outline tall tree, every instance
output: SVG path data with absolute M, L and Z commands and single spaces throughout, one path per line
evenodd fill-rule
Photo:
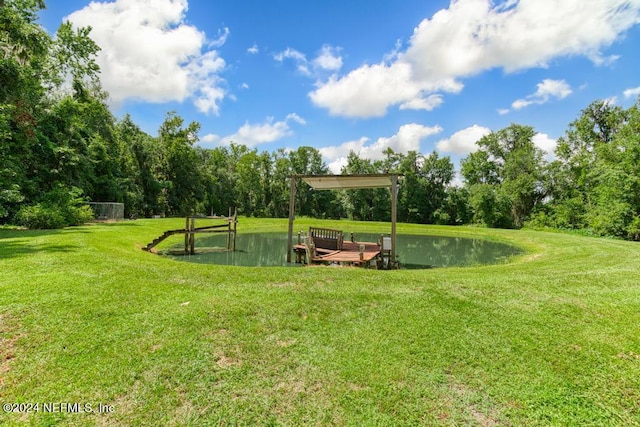
M 474 211 L 474 219 L 489 226 L 502 227 L 522 227 L 536 207 L 541 203 L 545 195 L 543 186 L 545 165 L 542 151 L 533 144 L 535 132 L 532 127 L 513 124 L 508 127 L 483 137 L 476 143 L 480 149 L 465 158 L 461 164 L 462 174 L 470 193 L 470 198 Z
M 297 185 L 295 205 L 296 205 L 296 211 L 299 215 L 303 215 L 323 217 L 332 212 L 334 208 L 334 201 L 335 197 L 332 191 L 314 191 L 306 183 L 299 181 Z M 289 152 L 289 161 L 291 169 L 291 174 L 314 175 L 327 174 L 329 170 L 326 164 L 325 164 L 319 151 L 313 147 L 306 146 L 302 146 L 294 150 Z
M 0 4 L 0 222 L 16 212 L 19 204 L 32 194 L 34 189 L 28 189 L 33 178 L 29 176 L 32 165 L 37 164 L 38 145 L 34 130 L 36 119 L 44 93 L 41 77 L 44 73 L 51 39 L 43 29 L 36 24 L 38 10 L 44 8 L 44 1 L 12 0 L 3 0 Z
M 202 197 L 202 184 L 197 153 L 193 146 L 197 142 L 200 125 L 194 121 L 185 127 L 183 119 L 174 112 L 169 112 L 159 130 L 158 141 L 161 147 L 161 155 L 159 176 L 163 186 L 162 193 L 167 215 L 186 215 L 195 213 L 197 203 Z
M 606 101 L 599 100 L 592 103 L 582 111 L 579 117 L 569 125 L 564 137 L 559 139 L 555 152 L 557 160 L 549 168 L 550 189 L 549 216 L 548 225 L 565 228 L 593 228 L 599 234 L 621 234 L 622 224 L 618 221 L 627 209 L 613 201 L 620 199 L 612 193 L 622 188 L 620 183 L 615 184 L 621 177 L 617 163 L 620 156 L 624 157 L 617 145 L 612 143 L 618 139 L 618 135 L 629 119 L 629 112 Z M 608 227 L 607 223 L 619 225 Z

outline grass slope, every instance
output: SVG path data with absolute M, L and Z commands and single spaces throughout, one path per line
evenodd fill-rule
M 190 264 L 143 252 L 140 248 L 165 230 L 183 226 L 181 220 L 140 220 L 132 222 L 92 225 L 56 231 L 0 230 L 0 403 L 40 403 L 39 412 L 0 413 L 0 425 L 402 425 L 640 425 L 640 246 L 633 243 L 556 233 L 399 225 L 399 232 L 480 237 L 514 243 L 528 252 L 502 265 L 408 271 L 380 271 L 349 268 L 251 268 Z M 239 231 L 286 231 L 286 220 L 241 219 Z M 316 224 L 353 231 L 387 231 L 388 224 L 312 221 Z M 69 413 L 76 408 L 60 405 L 44 413 L 44 403 L 91 404 L 92 413 Z M 113 412 L 97 413 L 100 404 L 112 405 Z M 310 220 L 296 220 L 296 230 L 307 228 Z

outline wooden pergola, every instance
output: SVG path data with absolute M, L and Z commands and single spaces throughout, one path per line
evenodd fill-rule
M 294 175 L 290 176 L 290 199 L 289 214 L 288 233 L 287 262 L 291 262 L 291 258 L 293 245 L 293 224 L 295 217 L 295 204 L 296 182 L 299 178 L 316 190 L 335 190 L 358 189 L 389 188 L 391 192 L 391 261 L 394 265 L 396 261 L 396 226 L 397 208 L 398 178 L 404 175 L 399 174 L 360 174 L 358 175 Z

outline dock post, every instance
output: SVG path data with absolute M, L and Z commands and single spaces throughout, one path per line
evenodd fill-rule
M 189 233 L 189 242 L 190 250 L 189 252 L 192 256 L 195 252 L 195 217 L 192 217 L 190 222 Z
M 288 234 L 288 242 L 286 259 L 287 263 L 291 262 L 292 243 L 293 233 L 293 226 L 295 210 L 295 195 L 296 189 L 295 185 L 296 177 L 291 175 L 290 180 L 290 200 L 289 211 Z
M 391 235 L 391 252 L 390 256 L 391 260 L 391 268 L 393 268 L 397 265 L 396 260 L 396 228 L 397 206 L 398 180 L 398 175 L 392 175 L 391 178 L 392 185 L 391 188 L 391 218 L 392 222 Z
M 184 246 L 184 253 L 186 256 L 189 252 L 189 232 L 190 220 L 188 216 L 187 215 L 185 222 L 185 227 Z
M 232 250 L 235 251 L 236 249 L 237 226 L 237 208 L 236 206 L 234 210 L 233 225 L 233 243 Z

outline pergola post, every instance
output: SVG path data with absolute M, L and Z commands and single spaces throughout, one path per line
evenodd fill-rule
M 394 267 L 396 264 L 396 223 L 397 211 L 398 175 L 391 175 L 391 222 L 392 220 L 391 229 L 391 262 Z
M 293 225 L 295 214 L 295 207 L 296 177 L 292 176 L 290 178 L 290 201 L 289 210 L 288 233 L 288 243 L 286 260 L 289 264 L 291 261 L 291 256 L 293 247 L 292 243 L 293 233 Z

